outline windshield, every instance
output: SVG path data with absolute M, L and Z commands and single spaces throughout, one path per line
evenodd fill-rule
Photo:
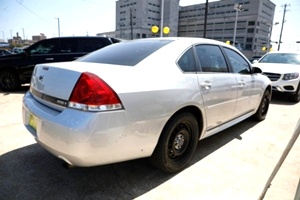
M 274 53 L 272 54 L 268 54 L 262 58 L 259 62 L 262 63 L 274 63 L 291 64 L 295 64 L 300 65 L 300 54 L 292 53 Z
M 111 64 L 131 66 L 135 65 L 144 59 L 148 56 L 162 47 L 173 41 L 174 40 L 135 40 L 133 41 L 123 42 L 111 45 L 96 51 L 85 56 L 76 61 L 83 62 L 87 62 L 100 63 Z

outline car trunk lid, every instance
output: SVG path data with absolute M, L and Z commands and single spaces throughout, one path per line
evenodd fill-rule
M 75 86 L 79 80 L 82 74 L 88 72 L 93 73 L 97 75 L 101 74 L 100 78 L 109 84 L 113 88 L 118 88 L 120 84 L 120 78 L 128 71 L 128 67 L 124 66 L 101 64 L 77 62 L 65 62 L 63 63 L 40 64 L 35 67 L 32 77 L 30 90 L 35 99 L 41 103 L 50 107 L 57 110 L 61 110 L 65 109 L 69 102 L 70 98 Z M 113 73 L 115 76 L 111 77 Z

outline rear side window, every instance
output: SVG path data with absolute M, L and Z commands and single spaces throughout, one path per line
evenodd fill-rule
M 77 52 L 77 47 L 78 39 L 73 39 L 65 38 L 67 39 L 62 39 L 60 40 L 60 44 L 59 53 L 73 53 Z
M 106 46 L 111 44 L 111 42 L 106 38 L 86 38 L 82 39 L 79 39 L 78 50 L 78 52 L 91 52 L 102 48 Z
M 200 62 L 201 68 L 203 72 L 222 72 L 224 73 L 229 71 L 224 57 L 219 46 L 211 45 L 200 45 L 196 46 L 196 52 Z
M 193 49 L 191 47 L 189 50 L 184 53 L 178 61 L 178 63 L 179 67 L 183 70 L 181 71 L 188 72 L 194 72 L 196 71 L 196 67 L 193 53 Z
M 149 41 L 143 40 L 136 40 L 132 41 L 114 44 L 101 49 L 79 59 L 76 61 L 83 62 L 89 62 L 98 63 L 111 64 L 122 65 L 133 66 L 140 62 L 148 56 L 162 47 L 173 41 L 174 40 L 153 40 Z

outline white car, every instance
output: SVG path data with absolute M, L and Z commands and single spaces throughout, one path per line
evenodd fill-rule
M 270 52 L 266 54 L 260 59 L 252 65 L 260 68 L 267 77 L 269 77 L 272 82 L 272 87 L 273 91 L 279 92 L 286 93 L 290 95 L 290 99 L 295 102 L 300 102 L 300 75 L 299 77 L 300 71 L 300 52 L 284 52 L 278 51 L 280 52 Z
M 218 41 L 196 38 L 168 38 L 141 39 L 110 45 L 87 55 L 73 62 L 41 64 L 36 65 L 32 76 L 30 89 L 23 98 L 23 122 L 30 133 L 35 137 L 36 141 L 50 152 L 70 165 L 81 166 L 92 166 L 118 162 L 145 157 L 149 157 L 152 164 L 162 170 L 170 173 L 182 170 L 188 163 L 193 155 L 199 140 L 217 133 L 247 118 L 252 117 L 259 121 L 264 120 L 267 114 L 271 95 L 271 81 L 257 68 L 253 68 L 245 56 L 233 47 Z

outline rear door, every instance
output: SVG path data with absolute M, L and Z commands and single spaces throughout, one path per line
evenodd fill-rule
M 229 73 L 229 69 L 226 62 L 223 54 L 219 46 L 207 44 L 197 45 L 195 48 L 197 56 L 200 62 L 201 68 L 201 72 L 198 73 L 198 81 L 201 92 L 204 99 L 207 125 L 207 131 L 225 123 L 233 118 L 234 108 L 235 108 L 237 95 L 236 79 L 235 74 Z

